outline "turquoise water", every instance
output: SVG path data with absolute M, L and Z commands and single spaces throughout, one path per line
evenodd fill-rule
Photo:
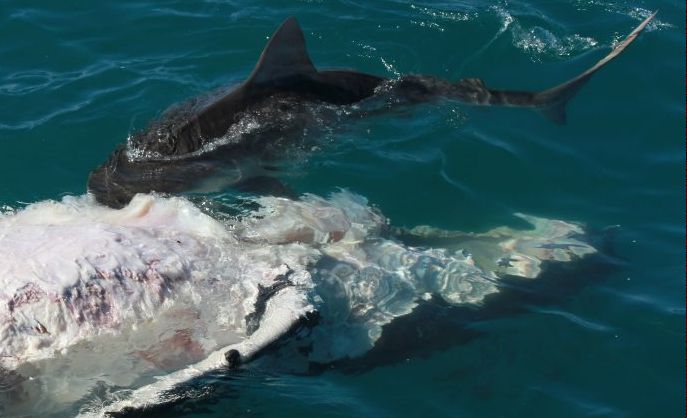
M 390 77 L 406 73 L 431 74 L 451 79 L 478 75 L 493 87 L 537 90 L 559 83 L 591 65 L 653 9 L 661 9 L 656 22 L 616 61 L 599 73 L 569 106 L 569 124 L 559 127 L 526 110 L 472 108 L 453 103 L 430 104 L 337 127 L 322 139 L 324 145 L 283 179 L 297 191 L 325 194 L 343 186 L 367 197 L 398 225 L 428 224 L 446 229 L 485 230 L 502 224 L 516 225 L 513 212 L 581 221 L 596 229 L 620 224 L 613 241 L 616 268 L 606 272 L 584 272 L 584 286 L 545 306 L 532 304 L 519 314 L 478 318 L 467 323 L 445 317 L 440 338 L 429 338 L 415 331 L 386 357 L 377 353 L 365 362 L 302 376 L 258 367 L 234 376 L 208 376 L 214 395 L 181 404 L 161 416 L 522 417 L 677 417 L 685 411 L 685 239 L 684 4 L 664 1 L 578 0 L 570 2 L 499 2 L 303 1 L 299 2 L 197 1 L 57 2 L 0 2 L 0 204 L 12 206 L 84 192 L 87 175 L 131 132 L 177 101 L 241 81 L 253 66 L 267 38 L 286 15 L 297 15 L 304 29 L 313 61 L 320 67 L 347 67 Z

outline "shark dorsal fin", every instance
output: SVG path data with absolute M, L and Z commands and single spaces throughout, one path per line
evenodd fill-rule
M 308 55 L 303 33 L 295 17 L 288 17 L 275 32 L 264 49 L 253 71 L 248 79 L 248 83 L 263 84 L 280 79 L 298 75 L 312 75 L 318 73 Z

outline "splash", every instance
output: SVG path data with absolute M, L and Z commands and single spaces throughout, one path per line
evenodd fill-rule
M 538 57 L 542 55 L 552 55 L 560 57 L 567 57 L 578 54 L 583 51 L 590 49 L 598 45 L 597 41 L 591 37 L 587 37 L 576 34 L 559 38 L 553 32 L 538 26 L 526 30 L 517 24 L 513 31 L 513 35 L 514 45 L 534 57 Z
M 416 11 L 420 14 L 428 16 L 435 19 L 441 19 L 449 21 L 467 21 L 477 18 L 477 12 L 461 12 L 453 10 L 453 11 L 442 10 L 437 8 L 433 8 L 411 4 L 410 7 L 411 9 Z
M 579 34 L 575 34 L 562 36 L 556 34 L 550 30 L 540 26 L 525 27 L 522 23 L 508 11 L 504 5 L 495 5 L 490 8 L 497 14 L 502 24 L 495 38 L 510 29 L 513 45 L 528 54 L 532 60 L 539 61 L 546 56 L 552 56 L 564 58 L 576 55 L 595 47 L 598 45 L 598 41 L 591 37 Z
M 607 12 L 627 16 L 633 19 L 641 22 L 650 16 L 654 12 L 651 10 L 636 6 L 632 6 L 625 3 L 620 3 L 612 1 L 600 0 L 577 0 L 575 3 L 579 11 L 594 8 L 600 8 Z M 647 31 L 651 31 L 672 28 L 675 26 L 658 18 L 654 18 L 651 23 L 647 26 Z

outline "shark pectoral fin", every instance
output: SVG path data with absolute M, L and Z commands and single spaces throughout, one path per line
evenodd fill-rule
M 295 17 L 288 17 L 274 33 L 263 51 L 257 64 L 247 81 L 246 84 L 266 84 L 280 79 L 298 76 L 312 76 L 318 73 L 309 57 L 303 33 Z
M 313 306 L 301 300 L 302 296 L 301 290 L 293 285 L 281 290 L 269 300 L 259 326 L 247 339 L 231 348 L 238 351 L 241 364 L 254 359 L 279 342 L 293 335 L 316 320 L 318 316 L 317 312 Z M 236 360 L 236 355 L 227 350 L 224 355 L 226 360 Z
M 535 94 L 533 98 L 535 107 L 538 112 L 553 122 L 559 124 L 564 124 L 566 121 L 566 116 L 565 107 L 568 101 L 588 82 L 592 75 L 616 57 L 632 43 L 651 21 L 655 16 L 657 12 L 654 12 L 637 26 L 625 39 L 617 44 L 609 54 L 578 76 L 568 81 L 550 89 Z
M 556 124 L 560 125 L 564 125 L 567 121 L 566 105 L 568 100 L 548 104 L 550 105 L 537 108 L 536 111 L 547 119 Z

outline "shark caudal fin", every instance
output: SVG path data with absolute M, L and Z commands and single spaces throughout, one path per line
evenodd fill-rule
M 308 56 L 304 35 L 295 17 L 288 17 L 281 25 L 272 36 L 263 51 L 253 71 L 246 83 L 259 84 L 266 84 L 280 79 L 303 75 L 312 76 L 318 72 Z
M 567 103 L 592 76 L 596 72 L 621 53 L 629 45 L 636 39 L 639 34 L 652 20 L 657 12 L 655 12 L 648 17 L 638 26 L 622 41 L 618 43 L 610 53 L 590 68 L 571 80 L 554 87 L 535 94 L 533 97 L 533 105 L 536 110 L 548 119 L 558 124 L 564 124 L 566 121 L 566 113 L 565 108 Z

